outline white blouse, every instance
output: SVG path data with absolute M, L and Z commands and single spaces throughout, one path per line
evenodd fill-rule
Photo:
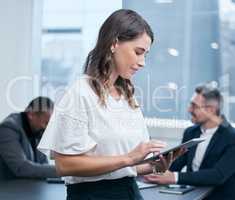
M 84 75 L 73 84 L 71 88 L 66 93 L 55 107 L 54 111 L 38 147 L 40 151 L 48 155 L 51 150 L 62 154 L 73 155 L 83 154 L 109 156 L 122 155 L 127 153 L 134 149 L 140 142 L 148 141 L 149 137 L 148 133 L 141 110 L 139 108 L 135 109 L 130 108 L 130 107 L 125 99 L 115 100 L 112 96 L 108 96 L 106 103 L 106 107 L 99 105 L 99 99 L 88 83 L 88 76 Z M 98 176 L 84 177 L 65 177 L 65 183 L 68 184 L 106 179 L 115 179 L 127 176 L 137 176 L 136 167 L 126 167 L 115 171 Z

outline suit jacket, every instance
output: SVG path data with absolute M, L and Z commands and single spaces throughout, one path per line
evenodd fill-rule
M 214 189 L 211 193 L 206 199 L 211 200 L 235 200 L 235 129 L 224 119 L 223 123 L 219 126 L 217 130 L 212 137 L 210 142 L 207 148 L 199 170 L 194 172 L 192 170 L 192 162 L 196 151 L 196 147 L 190 148 L 187 153 L 175 160 L 170 168 L 171 171 L 180 171 L 185 166 L 187 166 L 187 172 L 179 172 L 178 183 L 181 184 L 186 184 L 200 186 L 214 186 Z M 199 124 L 194 126 L 190 127 L 184 132 L 183 143 L 191 139 L 200 137 L 201 131 Z
M 15 113 L 17 114 L 12 114 L 7 117 L 0 125 L 0 180 L 10 179 L 15 178 L 36 178 L 57 177 L 56 172 L 54 166 L 48 164 L 48 161 L 45 155 L 44 155 L 36 149 L 34 154 L 33 149 L 23 127 L 22 115 L 19 113 Z M 34 158 L 36 154 L 37 159 Z

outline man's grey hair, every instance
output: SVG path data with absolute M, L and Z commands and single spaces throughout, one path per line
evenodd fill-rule
M 221 111 L 223 107 L 223 97 L 220 91 L 217 86 L 218 85 L 213 84 L 213 82 L 209 83 L 202 84 L 196 87 L 195 90 L 196 93 L 201 95 L 205 98 L 207 105 L 212 105 L 216 107 L 217 108 L 216 113 L 218 116 L 221 115 Z

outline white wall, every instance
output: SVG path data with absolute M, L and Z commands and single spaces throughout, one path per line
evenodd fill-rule
M 159 140 L 166 141 L 168 145 L 168 147 L 172 147 L 180 143 L 182 139 L 184 131 L 186 128 L 193 125 L 190 121 L 186 120 L 171 119 L 151 118 L 145 118 L 145 121 L 148 128 L 149 133 L 151 137 L 151 138 Z
M 42 1 L 24 0 L 0 0 L 0 50 L 0 91 L 1 95 L 0 102 L 0 121 L 11 112 L 22 110 L 37 92 L 37 80 L 31 80 L 36 78 L 33 77 L 33 65 L 37 65 L 40 61 L 38 56 L 34 54 L 41 52 L 37 50 L 40 46 L 40 38 L 35 40 L 36 44 L 31 41 L 40 35 L 36 32 L 40 31 L 40 26 L 34 26 L 38 23 L 40 24 L 40 12 Z M 39 20 L 38 22 L 34 21 L 36 16 Z
M 81 28 L 82 31 L 80 37 L 79 41 L 75 41 L 78 43 L 79 49 L 77 49 L 77 52 L 80 56 L 81 60 L 80 61 L 80 65 L 75 67 L 79 68 L 78 72 L 83 72 L 82 67 L 85 61 L 85 59 L 90 50 L 94 47 L 98 34 L 100 27 L 106 18 L 114 11 L 122 8 L 122 0 L 117 0 L 113 1 L 107 0 L 61 0 L 58 4 L 58 0 L 44 0 L 43 21 L 43 27 L 46 28 Z
M 122 0 L 117 0 L 113 1 L 107 0 L 103 0 L 95 1 L 98 3 L 94 3 L 94 1 L 95 0 L 85 0 L 84 3 L 83 8 L 84 14 L 83 23 L 82 27 L 84 31 L 81 33 L 83 34 L 84 48 L 85 55 L 87 55 L 91 49 L 93 49 L 97 39 L 98 33 L 99 30 L 105 19 L 112 13 L 116 10 L 121 9 L 122 7 Z

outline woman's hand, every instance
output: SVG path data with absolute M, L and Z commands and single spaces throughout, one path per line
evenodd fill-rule
M 166 147 L 166 143 L 161 141 L 153 140 L 152 140 L 148 142 L 143 142 L 138 145 L 137 146 L 137 147 L 127 154 L 127 155 L 130 160 L 130 164 L 128 165 L 132 166 L 136 164 L 140 161 L 141 161 L 150 153 L 159 153 L 160 151 L 161 150 Z
M 152 166 L 152 172 L 155 173 L 162 173 L 169 169 L 170 166 L 173 161 L 173 152 L 171 152 L 165 157 L 162 155 L 159 156 L 159 160 L 153 161 L 150 163 Z
M 186 152 L 186 149 L 182 148 L 178 149 L 174 151 L 169 152 L 167 155 L 167 156 L 160 155 L 159 158 L 161 159 L 151 162 L 151 164 L 153 168 L 153 173 L 162 173 L 169 169 L 169 168 L 174 160 Z

